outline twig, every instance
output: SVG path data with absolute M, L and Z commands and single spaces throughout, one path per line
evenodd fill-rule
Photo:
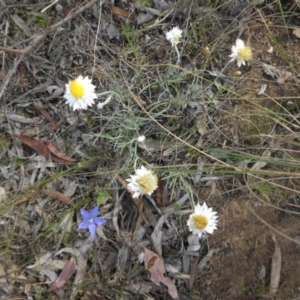
M 37 45 L 39 45 L 42 40 L 48 35 L 54 31 L 62 25 L 81 13 L 85 10 L 93 5 L 96 1 L 97 0 L 92 0 L 83 6 L 79 9 L 67 15 L 65 18 L 51 26 L 48 27 L 42 34 L 36 35 L 27 47 L 23 49 L 15 49 L 3 47 L 0 46 L 0 50 L 10 53 L 19 54 L 26 54 L 33 50 Z
M 10 70 L 6 76 L 1 87 L 0 88 L 0 99 L 1 99 L 6 88 L 12 77 L 16 71 L 18 67 L 18 66 L 22 60 L 25 55 L 25 53 L 18 58 L 20 59 L 16 59 L 14 65 Z
M 41 13 L 45 13 L 47 9 L 48 10 L 50 8 L 60 0 L 55 0 L 51 3 L 41 11 Z
M 168 10 L 162 13 L 161 16 L 165 15 L 164 16 L 163 18 L 158 20 L 153 24 L 149 26 L 147 26 L 147 30 L 150 29 L 154 28 L 155 27 L 164 22 L 167 17 L 169 17 L 169 16 L 174 10 L 174 8 L 171 8 L 168 12 Z
M 4 43 L 4 47 L 6 47 L 7 40 L 7 36 L 8 32 L 9 23 L 10 22 L 6 21 L 5 31 L 4 36 L 5 34 Z M 3 53 L 2 62 L 2 73 L 4 74 L 5 58 L 5 52 Z

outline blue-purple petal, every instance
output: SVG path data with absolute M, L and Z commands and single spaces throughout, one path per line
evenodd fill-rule
M 91 217 L 89 212 L 83 209 L 80 209 L 80 212 L 83 218 L 86 219 L 90 219 Z
M 98 206 L 95 206 L 92 210 L 90 214 L 90 218 L 94 218 L 97 217 L 99 209 Z
M 79 224 L 78 229 L 82 229 L 86 228 L 91 224 L 89 220 L 84 220 Z
M 106 223 L 107 220 L 103 218 L 99 217 L 95 217 L 97 218 L 94 218 L 94 223 L 98 225 L 104 225 L 102 224 Z
M 89 232 L 90 230 L 91 235 L 95 235 L 96 233 L 96 225 L 94 223 L 90 223 L 89 228 Z

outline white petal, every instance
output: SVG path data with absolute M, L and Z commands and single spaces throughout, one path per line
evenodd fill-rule
M 243 40 L 239 39 L 237 39 L 236 42 L 236 47 L 239 48 L 244 48 L 245 44 Z

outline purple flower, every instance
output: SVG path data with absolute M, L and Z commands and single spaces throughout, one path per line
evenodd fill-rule
M 98 206 L 95 206 L 90 213 L 87 211 L 83 209 L 80 210 L 81 214 L 84 219 L 80 224 L 79 223 L 78 229 L 84 229 L 88 227 L 91 234 L 91 235 L 95 235 L 96 233 L 96 227 L 99 225 L 103 225 L 106 221 L 106 219 L 99 217 L 97 217 L 99 209 Z

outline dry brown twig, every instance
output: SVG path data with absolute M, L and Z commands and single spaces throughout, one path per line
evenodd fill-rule
M 32 39 L 28 46 L 23 49 L 18 49 L 8 48 L 0 46 L 0 50 L 4 51 L 4 52 L 16 54 L 20 54 L 21 56 L 15 63 L 11 70 L 9 71 L 0 88 L 0 100 L 2 97 L 5 89 L 14 73 L 15 73 L 17 68 L 19 64 L 22 60 L 25 54 L 27 54 L 31 51 L 38 45 L 39 45 L 44 38 L 51 33 L 67 22 L 81 13 L 93 5 L 96 1 L 97 0 L 91 0 L 79 9 L 69 13 L 65 18 L 49 27 L 42 33 L 32 37 Z

